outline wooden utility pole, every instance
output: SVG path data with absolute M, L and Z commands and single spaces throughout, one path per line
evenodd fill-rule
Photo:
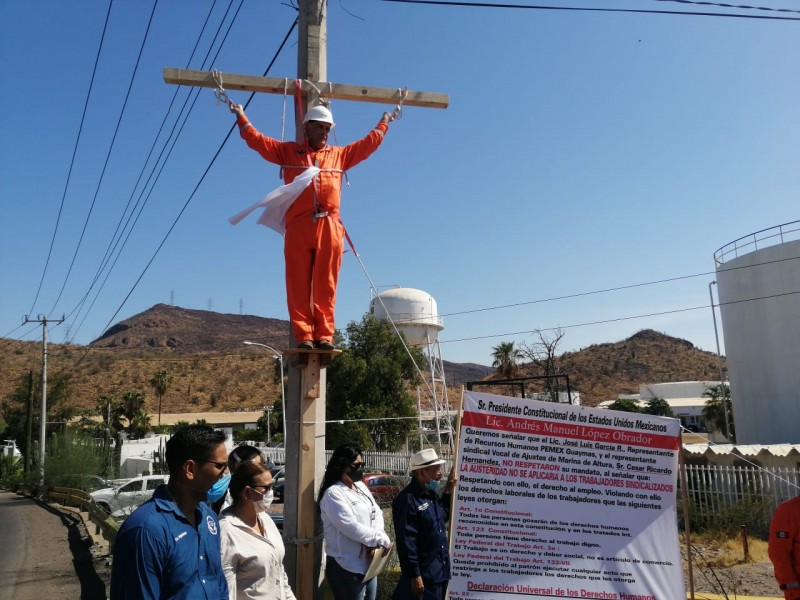
M 284 354 L 291 356 L 285 407 L 286 480 L 284 514 L 284 538 L 286 545 L 286 570 L 292 587 L 298 600 L 316 600 L 321 598 L 321 526 L 318 522 L 315 502 L 325 468 L 326 367 L 337 352 L 288 350 Z M 398 89 L 347 85 L 327 82 L 327 35 L 326 14 L 327 0 L 299 0 L 298 66 L 297 73 L 305 111 L 320 103 L 320 91 L 325 98 L 397 105 L 401 99 Z M 218 73 L 224 89 L 281 94 L 287 93 L 287 79 L 226 73 Z M 214 88 L 220 87 L 211 72 L 164 68 L 164 79 L 166 83 Z M 407 91 L 403 106 L 446 108 L 450 102 L 447 94 Z M 296 141 L 303 142 L 301 115 L 295 114 Z M 296 90 L 292 81 L 291 92 Z

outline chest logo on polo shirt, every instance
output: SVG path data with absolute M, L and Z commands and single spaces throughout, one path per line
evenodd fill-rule
M 217 524 L 213 517 L 209 515 L 208 517 L 207 515 L 207 523 L 208 529 L 212 535 L 217 535 Z
M 421 512 L 425 510 L 429 507 L 429 502 L 425 502 L 417 507 L 418 512 Z
M 178 535 L 174 537 L 174 541 L 177 542 L 188 534 L 185 532 L 186 531 L 182 532 Z
M 788 531 L 777 531 L 776 533 L 776 537 L 780 539 L 785 539 L 789 538 L 789 534 Z

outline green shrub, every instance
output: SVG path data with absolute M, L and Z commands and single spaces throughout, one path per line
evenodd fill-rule
M 48 444 L 45 465 L 44 483 L 48 487 L 52 487 L 56 481 L 66 475 L 86 475 L 99 473 L 103 465 L 104 447 L 95 440 L 80 433 L 67 430 L 63 433 L 53 435 Z
M 748 532 L 754 535 L 764 537 L 768 535 L 770 521 L 772 510 L 772 499 L 768 496 L 764 496 L 756 494 L 745 494 L 736 504 L 727 504 L 717 494 L 714 502 L 706 502 L 690 501 L 690 522 L 692 530 L 699 533 L 708 533 L 717 532 L 730 536 L 738 535 L 743 525 L 747 527 Z

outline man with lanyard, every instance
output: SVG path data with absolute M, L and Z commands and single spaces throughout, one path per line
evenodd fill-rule
M 166 443 L 166 458 L 170 476 L 167 484 L 156 489 L 152 497 L 125 520 L 116 537 L 113 556 L 110 599 L 117 600 L 191 599 L 228 600 L 228 588 L 221 564 L 221 549 L 218 519 L 208 503 L 216 501 L 225 493 L 230 479 L 224 433 L 203 425 L 190 425 L 178 430 Z
M 242 105 L 229 102 L 229 109 L 236 115 L 241 137 L 266 160 L 280 166 L 287 186 L 309 168 L 318 168 L 318 172 L 285 212 L 285 253 L 287 302 L 293 332 L 299 348 L 333 350 L 334 314 L 337 281 L 342 259 L 344 231 L 339 212 L 342 179 L 345 172 L 370 156 L 382 142 L 392 116 L 387 111 L 373 130 L 364 138 L 343 147 L 327 145 L 329 132 L 335 125 L 330 110 L 324 106 L 315 106 L 308 111 L 303 120 L 304 143 L 282 142 L 264 135 L 253 127 L 246 116 Z
M 434 449 L 423 449 L 410 458 L 411 483 L 393 500 L 392 511 L 401 575 L 393 596 L 394 600 L 445 600 L 447 585 L 451 576 L 447 525 L 450 513 L 451 493 L 456 483 L 455 472 L 451 470 L 442 497 L 435 494 L 442 474 L 441 466 L 445 461 L 438 458 Z

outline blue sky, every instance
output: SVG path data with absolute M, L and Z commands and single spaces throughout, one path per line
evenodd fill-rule
M 328 79 L 335 82 L 448 93 L 452 103 L 447 110 L 407 108 L 376 154 L 350 172 L 351 187 L 343 192 L 343 219 L 374 283 L 379 286 L 400 285 L 424 290 L 435 296 L 444 319 L 442 354 L 448 361 L 490 363 L 491 347 L 502 341 L 532 342 L 534 329 L 565 328 L 562 351 L 621 340 L 646 327 L 687 339 L 704 350 L 716 349 L 708 293 L 715 249 L 751 232 L 798 219 L 796 142 L 800 137 L 800 87 L 795 58 L 800 50 L 800 22 L 636 14 L 464 8 L 385 3 L 375 0 L 335 0 L 328 12 Z M 113 5 L 69 185 L 64 188 L 109 3 L 15 2 L 0 0 L 0 54 L 5 90 L 0 96 L 0 290 L 0 335 L 35 340 L 42 328 L 18 327 L 24 315 L 68 316 L 65 325 L 50 331 L 51 340 L 85 344 L 101 335 L 106 326 L 161 303 L 232 313 L 286 318 L 281 237 L 249 219 L 233 228 L 226 220 L 280 184 L 277 171 L 232 135 L 195 194 L 191 195 L 234 121 L 209 90 L 203 89 L 127 243 L 99 294 L 96 284 L 79 310 L 130 198 L 135 203 L 142 185 L 134 188 L 176 88 L 162 82 L 163 67 L 185 67 L 213 2 L 160 0 L 112 151 L 108 154 L 153 3 L 117 0 Z M 262 74 L 294 19 L 295 11 L 281 2 L 245 0 L 214 65 L 223 72 Z M 368 310 L 371 288 L 357 260 L 347 253 L 340 280 L 336 322 L 341 328 Z M 334 101 L 338 144 L 362 137 L 382 115 L 381 105 Z M 247 112 L 261 132 L 280 137 L 283 96 L 258 95 Z M 550 5 L 710 11 L 714 8 L 650 1 L 554 2 Z M 269 73 L 277 78 L 296 75 L 295 35 Z M 559 300 L 539 301 L 667 279 L 674 281 Z M 37 295 L 63 196 L 64 206 L 41 292 Z M 190 66 L 198 69 L 213 36 L 207 31 Z M 218 1 L 210 15 L 214 32 L 228 4 Z M 68 279 L 64 282 L 85 223 L 87 228 Z M 792 9 L 792 3 L 763 0 L 759 5 Z M 230 92 L 234 102 L 246 102 L 247 93 Z M 189 90 L 179 89 L 177 107 Z M 780 14 L 738 10 L 740 14 Z

